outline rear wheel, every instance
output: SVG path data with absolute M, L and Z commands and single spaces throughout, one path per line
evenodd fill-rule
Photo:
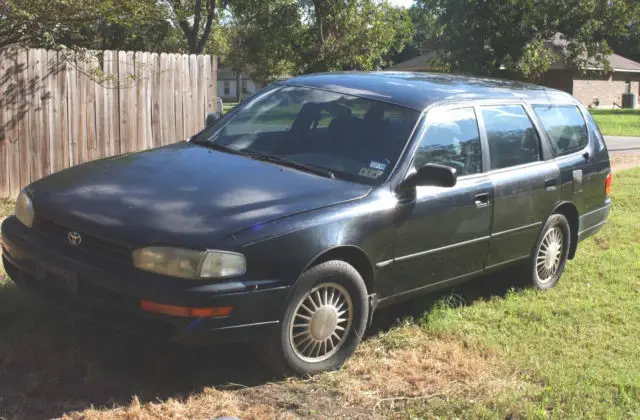
M 563 272 L 568 258 L 571 237 L 569 224 L 565 216 L 558 214 L 553 214 L 547 221 L 541 233 L 531 258 L 530 267 L 530 272 L 532 279 L 532 285 L 541 290 L 545 290 L 555 286 Z
M 355 268 L 343 261 L 329 261 L 313 267 L 305 272 L 297 281 L 286 309 L 283 321 L 280 326 L 268 340 L 260 351 L 262 357 L 270 367 L 283 374 L 312 374 L 340 367 L 355 350 L 365 331 L 368 312 L 367 292 L 363 279 Z

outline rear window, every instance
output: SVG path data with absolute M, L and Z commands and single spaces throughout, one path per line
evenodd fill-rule
M 487 106 L 481 108 L 482 115 L 488 138 L 491 165 L 491 169 L 499 169 L 540 161 L 540 151 L 539 138 L 537 132 L 523 107 L 519 105 L 506 105 L 504 106 Z
M 559 156 L 568 154 L 582 150 L 588 144 L 588 135 L 586 123 L 580 111 L 577 106 L 534 105 L 533 109 L 541 121 L 545 130 L 549 137 L 556 155 Z

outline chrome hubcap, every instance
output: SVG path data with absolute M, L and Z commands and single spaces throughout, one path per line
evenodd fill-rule
M 540 282 L 544 284 L 549 282 L 557 272 L 562 258 L 564 244 L 563 233 L 559 227 L 554 227 L 546 232 L 539 249 L 536 261 L 536 271 Z
M 347 290 L 337 283 L 326 283 L 317 286 L 300 299 L 296 307 L 290 329 L 290 341 L 296 355 L 301 359 L 307 362 L 314 363 L 325 360 L 335 354 L 343 344 L 351 328 L 353 312 L 352 302 Z

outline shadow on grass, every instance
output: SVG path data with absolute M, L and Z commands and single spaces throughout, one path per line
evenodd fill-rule
M 142 401 L 185 397 L 208 386 L 259 385 L 277 379 L 257 360 L 248 345 L 236 344 L 216 348 L 192 347 L 140 337 L 106 329 L 47 306 L 40 298 L 28 294 L 11 284 L 0 288 L 0 417 L 13 418 L 46 418 L 57 417 L 69 411 L 81 410 L 91 407 L 107 407 L 129 404 L 135 395 Z M 409 301 L 377 313 L 370 335 L 388 329 L 407 316 L 420 317 L 444 296 L 454 294 L 461 304 L 503 295 L 514 285 L 507 271 L 474 280 L 455 289 Z
M 366 334 L 370 336 L 389 329 L 398 324 L 398 321 L 407 318 L 419 319 L 425 314 L 431 311 L 436 304 L 444 299 L 456 306 L 468 306 L 479 300 L 489 300 L 493 298 L 503 298 L 510 290 L 522 288 L 522 272 L 517 268 L 508 268 L 475 278 L 451 288 L 447 288 L 388 307 L 377 311 L 372 324 Z

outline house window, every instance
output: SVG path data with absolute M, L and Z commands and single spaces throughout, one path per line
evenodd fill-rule
M 626 81 L 625 84 L 625 93 L 632 93 L 631 87 L 632 89 L 631 83 L 630 81 Z
M 243 94 L 247 94 L 248 93 L 247 86 L 247 81 L 248 80 L 244 79 L 242 81 L 242 92 Z
M 230 82 L 228 81 L 224 81 L 224 96 L 229 96 L 230 94 Z

